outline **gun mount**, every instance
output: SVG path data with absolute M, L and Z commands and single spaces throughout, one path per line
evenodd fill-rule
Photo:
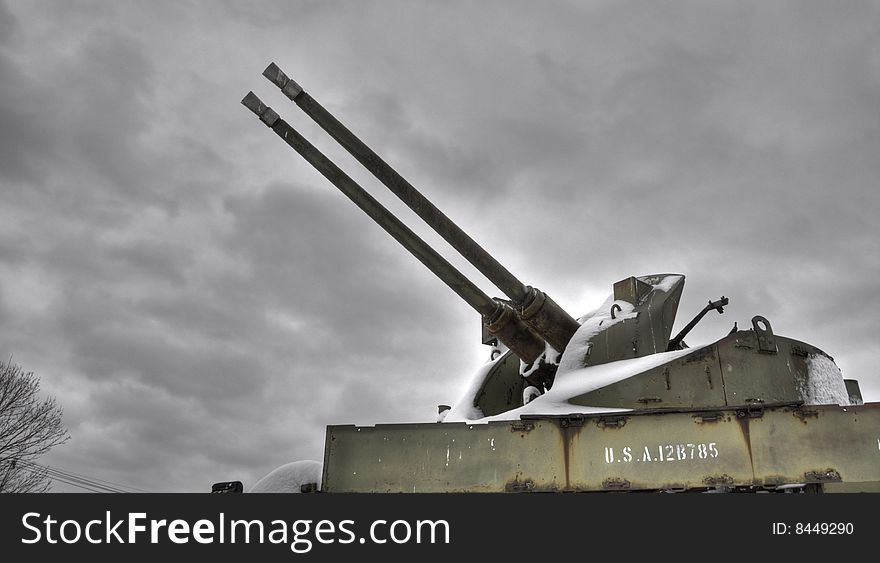
M 478 371 L 468 391 L 454 405 L 440 407 L 439 424 L 328 426 L 321 491 L 508 491 L 735 490 L 747 491 L 880 490 L 880 454 L 875 443 L 880 427 L 880 404 L 863 405 L 856 380 L 844 380 L 832 357 L 815 346 L 774 334 L 768 319 L 756 314 L 749 330 L 734 330 L 709 345 L 688 347 L 683 339 L 710 310 L 724 311 L 728 298 L 711 301 L 675 336 L 671 336 L 685 280 L 679 273 L 629 277 L 614 284 L 612 296 L 597 310 L 576 320 L 544 293 L 521 282 L 273 63 L 262 73 L 278 88 L 506 295 L 508 300 L 489 297 L 412 231 L 251 92 L 241 101 L 264 123 L 481 315 L 487 333 L 484 343 L 497 339 L 508 350 L 494 350 L 490 361 Z

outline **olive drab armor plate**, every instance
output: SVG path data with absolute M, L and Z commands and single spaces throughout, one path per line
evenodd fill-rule
M 457 423 L 327 427 L 322 490 L 329 492 L 498 492 L 581 491 L 588 492 L 738 488 L 758 490 L 787 490 L 790 485 L 849 486 L 850 490 L 873 490 L 880 484 L 880 402 L 851 407 L 786 405 L 713 409 L 647 410 L 613 414 L 531 418 L 478 424 Z

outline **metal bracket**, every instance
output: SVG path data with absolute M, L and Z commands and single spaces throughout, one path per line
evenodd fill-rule
M 608 416 L 606 417 L 601 417 L 597 419 L 597 426 L 600 428 L 611 428 L 613 429 L 622 428 L 626 423 L 627 418 L 623 416 Z
M 746 418 L 751 419 L 763 417 L 764 411 L 764 404 L 762 399 L 746 399 L 746 408 L 737 410 L 736 413 L 738 418 Z
M 582 427 L 584 423 L 584 415 L 569 415 L 571 416 L 560 418 L 559 423 L 561 428 L 576 427 Z
M 659 397 L 639 397 L 638 399 L 637 397 L 637 402 L 641 403 L 646 405 L 650 403 L 659 403 L 663 400 Z
M 714 412 L 710 413 L 706 413 L 695 415 L 694 416 L 695 421 L 700 424 L 705 423 L 711 423 L 720 421 L 724 417 L 723 413 L 719 412 Z
M 529 432 L 535 428 L 535 424 L 532 422 L 519 420 L 511 422 L 510 426 L 511 432 Z
M 759 315 L 752 318 L 752 324 L 758 340 L 758 347 L 760 352 L 776 354 L 778 350 L 770 323 L 767 319 Z

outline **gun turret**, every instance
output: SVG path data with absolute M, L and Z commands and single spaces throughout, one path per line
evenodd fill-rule
M 445 283 L 467 303 L 481 315 L 484 323 L 493 334 L 526 364 L 531 364 L 545 352 L 545 342 L 523 323 L 508 304 L 488 296 L 369 194 L 254 94 L 250 92 L 241 102 L 252 111 L 270 128 L 354 203 Z
M 414 187 L 282 71 L 275 63 L 271 63 L 262 74 L 280 88 L 284 94 L 298 106 L 367 169 L 509 298 L 519 317 L 534 330 L 556 350 L 561 353 L 579 327 L 579 323 L 543 292 L 520 281 L 426 198 Z

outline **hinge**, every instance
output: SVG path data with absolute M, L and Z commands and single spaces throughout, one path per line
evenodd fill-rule
M 600 428 L 614 428 L 614 429 L 623 427 L 626 423 L 627 418 L 623 416 L 607 416 L 605 417 L 599 417 L 597 420 L 597 426 Z
M 751 419 L 756 418 L 761 418 L 764 413 L 764 405 L 762 399 L 746 399 L 746 404 L 745 408 L 739 409 L 736 412 L 738 418 L 747 418 Z
M 723 413 L 719 412 L 713 412 L 711 413 L 706 413 L 695 415 L 693 416 L 697 423 L 706 423 L 717 422 L 723 418 Z
M 559 423 L 562 428 L 575 427 L 579 427 L 583 426 L 584 420 L 584 415 L 574 414 L 567 417 L 563 417 L 559 419 Z

